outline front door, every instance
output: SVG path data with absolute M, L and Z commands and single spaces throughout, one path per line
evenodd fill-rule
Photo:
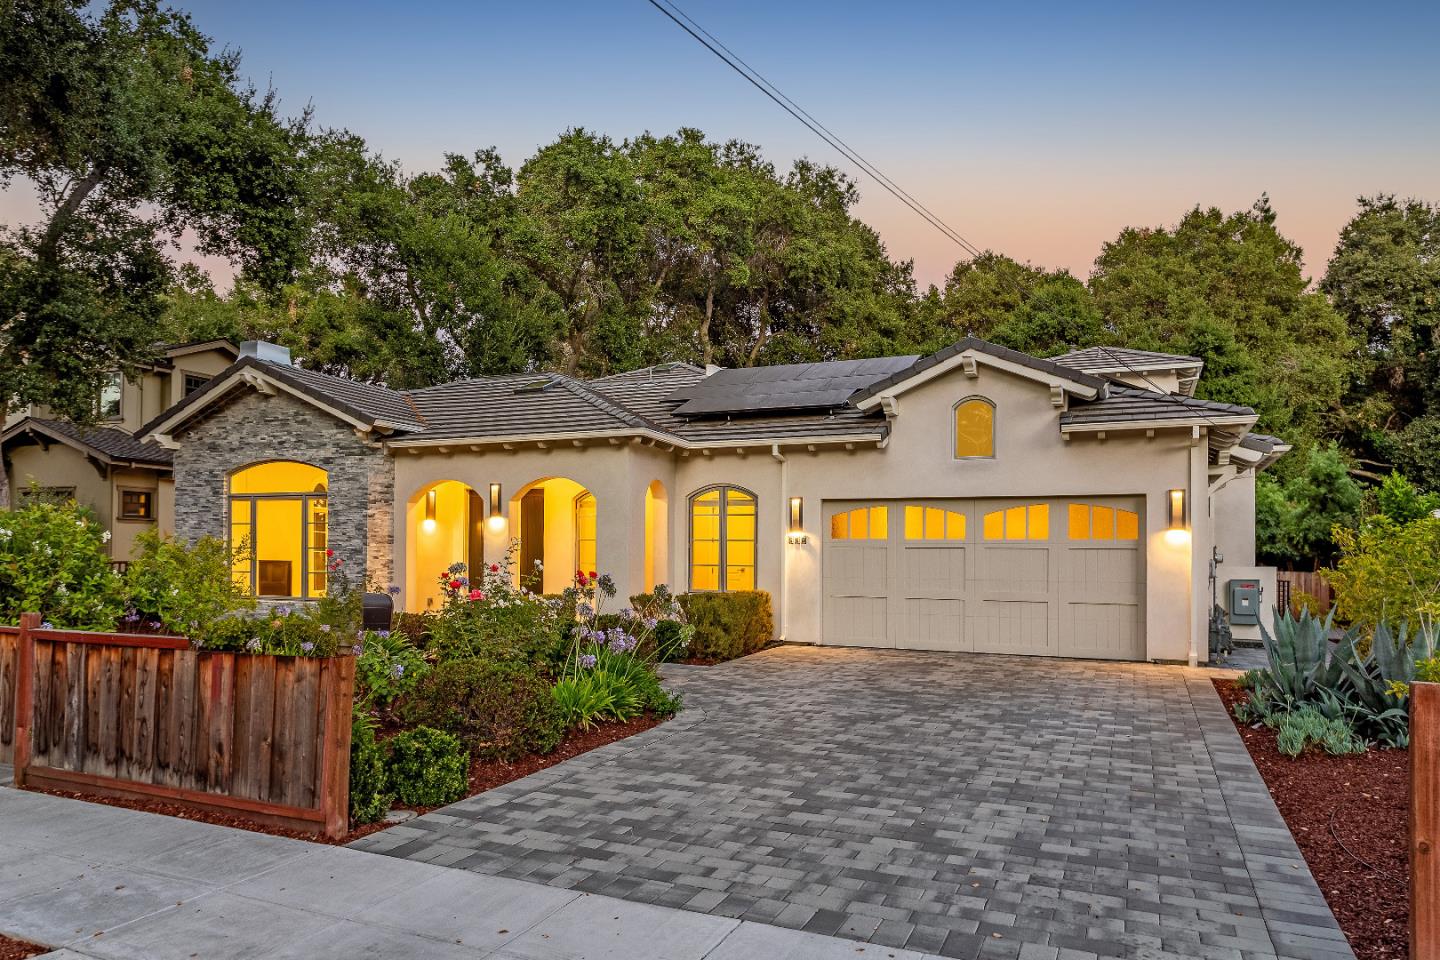
M 538 593 L 543 591 L 543 573 L 545 530 L 545 495 L 543 489 L 537 488 L 526 493 L 521 500 L 520 564 L 518 572 L 520 586 Z

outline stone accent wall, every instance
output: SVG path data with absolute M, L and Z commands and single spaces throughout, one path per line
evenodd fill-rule
M 328 473 L 329 547 L 346 560 L 353 579 L 363 588 L 362 573 L 382 586 L 389 584 L 393 573 L 393 507 L 394 465 L 389 455 L 359 439 L 351 426 L 303 402 L 283 394 L 269 396 L 247 390 L 177 437 L 181 447 L 175 452 L 175 531 L 178 538 L 191 541 L 206 535 L 224 538 L 228 535 L 228 478 L 235 470 L 268 460 L 293 460 L 319 467 Z

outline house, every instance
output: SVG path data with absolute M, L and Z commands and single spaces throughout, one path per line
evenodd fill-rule
M 156 527 L 167 533 L 173 532 L 173 487 L 171 483 L 171 452 L 157 444 L 136 439 L 135 430 L 233 364 L 240 352 L 227 340 L 157 346 L 157 356 L 132 379 L 113 373 L 98 396 L 98 423 L 93 426 L 79 426 L 34 405 L 11 415 L 0 433 L 0 453 L 4 458 L 14 504 L 34 494 L 75 500 L 91 508 L 110 534 L 110 556 L 122 562 L 130 557 L 137 533 Z
M 296 367 L 283 347 L 247 342 L 237 363 L 144 426 L 139 434 L 173 454 L 176 534 L 226 537 L 252 546 L 236 574 L 259 597 L 305 600 L 324 593 L 327 549 L 375 583 L 396 585 L 405 609 L 423 611 L 439 603 L 437 578 L 449 564 L 493 561 L 519 540 L 517 576 L 537 590 L 559 592 L 579 570 L 610 572 L 624 597 L 664 583 L 679 591 L 766 590 L 773 596 L 780 635 L 797 642 L 1136 660 L 1206 660 L 1211 561 L 1219 550 L 1218 586 L 1235 577 L 1265 575 L 1254 563 L 1254 476 L 1289 448 L 1252 430 L 1257 416 L 1248 408 L 1194 398 L 1203 364 L 1191 357 L 1098 347 L 1044 360 L 969 337 L 935 354 L 730 370 L 670 363 L 587 381 L 545 373 L 482 378 L 399 392 Z

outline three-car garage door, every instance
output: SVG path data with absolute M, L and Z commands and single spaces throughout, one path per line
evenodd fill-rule
M 827 501 L 824 506 L 823 589 L 824 642 L 851 645 L 1132 660 L 1145 658 L 1143 521 L 1140 498 L 1098 497 L 1030 500 L 978 499 L 888 501 Z

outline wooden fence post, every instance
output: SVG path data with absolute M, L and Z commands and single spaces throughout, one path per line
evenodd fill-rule
M 42 621 L 39 613 L 22 613 L 20 617 L 16 678 L 13 762 L 14 766 L 13 781 L 17 788 L 24 788 L 32 749 L 31 730 L 34 712 L 34 639 L 32 631 L 40 627 Z
M 355 670 L 355 657 L 342 654 L 332 659 L 328 665 L 334 668 L 321 673 L 321 693 L 324 727 L 321 749 L 321 772 L 320 808 L 324 815 L 324 833 L 328 838 L 344 837 L 349 825 L 349 773 Z
M 1410 720 L 1410 744 L 1411 802 L 1410 809 L 1411 851 L 1410 960 L 1440 960 L 1440 683 L 1416 683 L 1411 685 Z

